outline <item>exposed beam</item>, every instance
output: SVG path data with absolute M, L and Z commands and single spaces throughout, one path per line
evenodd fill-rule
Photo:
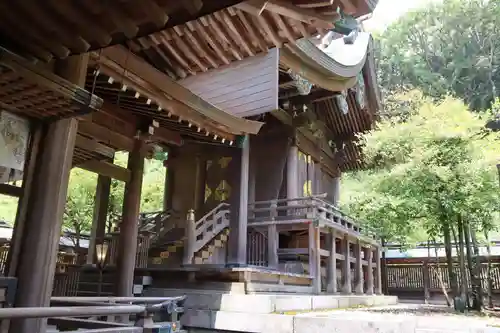
M 353 0 L 339 0 L 339 1 L 341 4 L 341 6 L 345 13 L 352 15 L 356 13 L 357 12 L 357 8 L 356 7 L 353 3 Z
M 325 7 L 333 5 L 335 1 L 333 0 L 293 0 L 293 4 L 299 7 L 306 8 L 318 8 Z
M 78 134 L 76 138 L 76 146 L 77 146 L 84 149 L 88 151 L 99 153 L 99 154 L 107 157 L 112 158 L 114 155 L 115 150 L 112 148 L 102 144 L 96 141 L 83 136 L 79 134 Z
M 21 187 L 19 187 L 12 185 L 8 184 L 0 183 L 0 194 L 6 195 L 19 198 L 22 194 L 23 191 Z
M 277 0 L 264 1 L 260 0 L 252 0 L 236 5 L 237 8 L 256 16 L 260 16 L 264 10 L 268 10 L 277 14 L 285 16 L 295 20 L 310 24 L 314 24 L 320 27 L 327 29 L 333 28 L 335 22 L 340 18 L 340 14 L 326 15 L 320 14 L 311 9 L 298 7 L 288 2 Z
M 131 151 L 133 148 L 133 138 L 117 133 L 113 131 L 106 127 L 97 124 L 92 122 L 80 121 L 78 127 L 78 131 L 81 133 L 94 138 L 99 141 L 109 146 L 114 147 L 121 150 Z
M 139 123 L 139 119 L 133 114 L 123 109 L 119 106 L 104 100 L 102 112 L 111 117 L 119 121 L 129 123 L 135 126 Z M 159 127 L 154 129 L 154 134 L 150 136 L 150 140 L 164 142 L 162 143 L 173 144 L 179 146 L 183 144 L 183 139 L 179 133 L 165 128 Z
M 77 167 L 105 176 L 118 180 L 126 182 L 130 181 L 130 172 L 128 169 L 106 162 L 94 160 L 90 160 L 76 166 Z

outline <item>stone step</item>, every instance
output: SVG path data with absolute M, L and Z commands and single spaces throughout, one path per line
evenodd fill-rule
M 199 329 L 215 331 L 225 331 L 259 333 L 350 333 L 356 332 L 365 333 L 414 333 L 414 328 L 407 329 L 404 319 L 394 320 L 365 320 L 319 317 L 304 317 L 295 315 L 275 314 L 254 314 L 239 312 L 213 311 L 207 310 L 187 310 L 181 320 L 181 324 L 191 333 L 201 333 Z
M 144 296 L 149 297 L 165 297 L 178 296 L 179 294 L 186 295 L 187 297 L 184 307 L 188 309 L 255 313 L 265 314 L 291 312 L 309 311 L 367 306 L 393 305 L 397 304 L 397 297 L 376 295 L 371 296 L 315 295 L 260 294 L 235 294 L 214 290 L 175 289 L 159 288 L 149 288 L 144 291 Z

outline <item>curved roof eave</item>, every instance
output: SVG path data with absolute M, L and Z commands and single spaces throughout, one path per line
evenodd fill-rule
M 280 62 L 309 81 L 324 89 L 336 92 L 345 90 L 353 87 L 356 83 L 356 76 L 348 78 L 338 76 L 333 73 L 329 72 L 330 75 L 324 71 L 318 69 L 316 66 L 312 65 L 306 60 L 286 48 L 280 50 Z
M 326 48 L 322 50 L 316 46 L 313 42 L 308 39 L 303 38 L 296 42 L 296 49 L 305 56 L 315 63 L 319 69 L 326 71 L 332 75 L 347 78 L 356 76 L 362 69 L 365 63 L 372 39 L 371 34 L 364 32 L 358 32 L 356 39 L 350 44 L 345 43 L 344 38 L 339 38 L 332 40 Z

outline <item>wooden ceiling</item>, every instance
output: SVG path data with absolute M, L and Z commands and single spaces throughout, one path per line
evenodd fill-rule
M 82 88 L 63 79 L 54 73 L 39 66 L 36 66 L 22 58 L 0 47 L 0 108 L 30 119 L 40 119 L 47 122 L 69 117 L 73 117 L 98 110 L 102 104 L 102 99 L 98 98 Z
M 0 1 L 0 43 L 21 53 L 28 54 L 47 61 L 53 57 L 64 58 L 72 54 L 79 54 L 126 41 L 133 38 L 147 35 L 162 29 L 175 26 L 222 9 L 240 2 L 242 0 L 181 0 L 73 0 L 69 1 L 51 0 L 41 1 L 31 0 L 21 1 Z

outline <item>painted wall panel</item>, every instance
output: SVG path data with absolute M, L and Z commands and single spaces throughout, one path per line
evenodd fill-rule
M 210 103 L 231 114 L 242 117 L 257 115 L 274 110 L 278 108 L 278 90 L 279 56 L 278 49 L 272 49 L 266 54 L 257 56 L 242 60 L 220 68 L 192 76 L 178 82 Z

